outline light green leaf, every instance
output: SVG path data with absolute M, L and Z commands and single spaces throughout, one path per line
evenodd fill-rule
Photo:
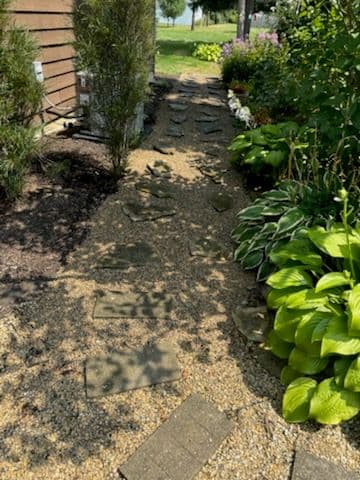
M 262 262 L 264 258 L 264 254 L 261 250 L 257 250 L 253 251 L 252 248 L 249 253 L 246 254 L 243 258 L 241 262 L 241 266 L 246 270 L 254 269 L 255 268 L 259 266 Z
M 302 318 L 303 318 L 304 312 L 300 310 L 288 310 L 285 306 L 281 306 L 277 312 L 275 318 L 274 325 L 274 329 L 280 338 L 285 341 L 293 343 L 295 342 L 295 335 L 296 329 Z
M 325 307 L 327 303 L 328 299 L 327 295 L 321 292 L 317 293 L 312 289 L 304 289 L 297 292 L 289 294 L 286 300 L 286 304 L 288 308 L 293 309 L 310 310 L 316 308 Z
M 356 336 L 360 336 L 360 284 L 357 284 L 352 290 L 349 296 L 348 302 L 349 322 L 349 334 Z
M 317 387 L 310 402 L 310 417 L 323 424 L 338 424 L 355 416 L 359 412 L 360 406 L 360 394 L 343 389 L 336 384 L 335 379 L 332 377 L 321 382 Z
M 266 343 L 274 355 L 282 359 L 287 359 L 289 356 L 293 348 L 293 344 L 291 344 L 282 340 L 273 329 L 269 334 Z
M 349 258 L 350 253 L 349 250 L 346 233 L 344 229 L 337 226 L 332 227 L 331 231 L 327 231 L 324 227 L 314 226 L 309 231 L 308 235 L 311 240 L 320 250 L 329 255 L 336 258 Z M 350 242 L 355 245 L 360 243 L 356 236 L 350 234 L 349 237 Z
M 312 279 L 310 275 L 304 271 L 296 267 L 290 267 L 288 268 L 284 268 L 277 272 L 276 272 L 269 277 L 266 283 L 274 288 L 279 289 L 290 287 L 301 286 L 307 286 L 312 287 L 313 285 Z
M 295 347 L 290 354 L 289 359 L 289 365 L 294 369 L 304 374 L 309 375 L 317 374 L 318 373 L 325 369 L 328 363 L 328 358 L 321 358 L 317 356 L 311 356 L 307 353 L 296 347 Z
M 303 376 L 303 374 L 295 370 L 291 367 L 287 365 L 285 366 L 284 366 L 281 372 L 280 380 L 282 384 L 287 385 L 288 385 L 298 378 Z
M 333 369 L 334 369 L 335 382 L 336 382 L 338 386 L 344 387 L 344 382 L 346 374 L 354 358 L 353 356 L 348 356 L 350 357 L 341 357 L 334 361 L 334 365 Z
M 311 338 L 311 342 L 323 341 L 322 340 L 324 335 L 325 335 L 328 324 L 330 320 L 334 315 L 333 313 L 326 311 L 319 311 L 317 310 L 312 313 L 313 318 L 316 323 L 316 325 L 313 331 Z
M 309 417 L 310 402 L 318 384 L 315 380 L 303 377 L 300 377 L 293 381 L 288 387 L 283 398 L 282 410 L 285 420 L 292 423 L 296 423 L 306 421 Z
M 350 280 L 348 272 L 332 272 L 324 275 L 317 283 L 315 289 L 316 292 L 320 292 L 320 291 L 336 287 L 338 287 L 350 284 Z
M 281 290 L 276 289 L 272 289 L 267 296 L 267 304 L 270 309 L 276 309 L 280 308 L 281 305 L 286 305 L 289 295 L 293 294 L 300 291 L 304 291 L 302 287 L 288 287 L 290 288 L 280 289 Z
M 312 312 L 307 315 L 304 315 L 297 327 L 295 335 L 295 345 L 303 351 L 307 353 L 312 356 L 320 356 L 321 346 L 321 342 L 318 341 L 312 342 L 312 338 L 314 331 L 318 324 L 318 318 L 315 314 L 317 312 Z
M 360 392 L 360 356 L 358 356 L 351 364 L 346 374 L 344 381 L 344 386 L 345 388 L 354 392 Z
M 314 248 L 310 241 L 306 239 L 300 240 L 293 240 L 289 241 L 286 245 L 283 245 L 273 250 L 269 255 L 272 262 L 280 266 L 284 265 L 290 260 L 294 261 L 298 261 L 304 264 L 314 267 L 321 267 L 322 263 L 322 259 L 320 255 L 314 252 Z
M 285 233 L 294 230 L 297 225 L 304 219 L 304 213 L 299 208 L 295 207 L 286 212 L 279 220 L 277 229 L 276 236 L 279 237 Z
M 265 163 L 269 164 L 274 167 L 276 168 L 280 166 L 286 159 L 288 157 L 288 153 L 281 150 L 272 150 L 266 155 L 264 159 Z
M 360 353 L 360 338 L 353 337 L 348 334 L 347 321 L 346 316 L 333 316 L 328 324 L 325 335 L 323 336 L 321 350 L 321 355 L 322 357 L 333 354 L 346 355 L 355 355 Z

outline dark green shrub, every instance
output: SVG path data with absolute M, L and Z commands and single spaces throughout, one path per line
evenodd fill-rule
M 41 84 L 37 82 L 33 73 L 32 63 L 37 55 L 37 48 L 27 32 L 15 27 L 10 20 L 7 10 L 9 4 L 8 0 L 0 0 L 0 184 L 9 198 L 14 198 L 21 193 L 25 174 L 29 166 L 30 158 L 33 153 L 36 144 L 35 139 L 36 129 L 32 126 L 33 116 L 39 111 L 43 92 Z

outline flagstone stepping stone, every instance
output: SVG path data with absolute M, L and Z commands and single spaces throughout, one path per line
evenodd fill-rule
M 174 381 L 181 378 L 181 373 L 178 367 L 175 350 L 170 345 L 162 343 L 163 344 L 148 345 L 139 350 L 124 352 L 116 352 L 94 358 L 86 361 L 85 370 L 85 377 L 86 393 L 88 398 L 95 398 L 141 388 L 161 383 Z
M 218 124 L 216 125 L 200 124 L 199 127 L 202 133 L 208 135 L 213 133 L 222 132 L 223 130 L 222 126 Z
M 193 87 L 194 86 L 183 86 L 178 88 L 178 92 L 192 95 L 196 94 L 198 91 L 198 89 Z
M 218 184 L 222 183 L 223 178 L 223 174 L 228 170 L 221 170 L 215 169 L 211 166 L 205 165 L 200 167 L 199 168 L 200 172 L 204 175 L 210 178 L 213 182 Z
M 203 399 L 199 394 L 193 394 L 184 401 L 174 412 L 166 422 L 160 426 L 130 458 L 120 468 L 120 472 L 128 480 L 192 480 L 215 453 L 225 439 L 231 432 L 234 425 L 229 419 L 212 404 Z
M 108 291 L 100 293 L 97 297 L 93 317 L 94 319 L 99 318 L 154 318 L 161 319 L 168 318 L 174 306 L 174 296 L 163 292 L 134 292 Z
M 165 135 L 177 138 L 180 138 L 184 136 L 184 130 L 178 126 L 170 126 L 166 131 Z
M 347 471 L 340 466 L 338 466 L 324 459 L 322 459 L 304 451 L 296 451 L 294 466 L 291 480 L 359 480 L 360 476 L 354 472 Z
M 214 113 L 212 109 L 210 108 L 202 108 L 200 111 L 201 114 L 208 116 L 213 116 Z
M 157 177 L 170 178 L 172 169 L 171 168 L 167 163 L 161 160 L 155 160 L 154 162 L 147 165 L 147 169 L 149 170 L 151 174 Z
M 172 216 L 176 214 L 176 210 L 168 207 L 159 205 L 151 204 L 143 204 L 135 202 L 129 202 L 124 204 L 122 208 L 125 214 L 134 222 L 152 221 L 160 218 L 165 217 Z
M 159 256 L 150 245 L 144 242 L 137 242 L 139 243 L 127 244 L 120 244 L 115 246 L 113 250 L 100 257 L 96 268 L 113 269 L 125 269 L 131 266 L 141 266 L 153 262 L 159 261 Z
M 149 181 L 141 181 L 137 183 L 136 182 L 135 188 L 139 191 L 145 192 L 155 196 L 159 198 L 175 198 L 174 191 L 167 185 L 165 185 L 160 183 L 156 183 Z
M 153 150 L 154 150 L 164 155 L 174 155 L 175 153 L 175 148 L 164 145 L 158 145 L 158 144 L 153 146 Z
M 216 242 L 215 240 L 210 237 L 203 237 L 197 239 L 191 240 L 189 245 L 190 251 L 191 256 L 197 256 L 211 258 L 217 258 L 219 259 L 226 258 L 227 255 L 224 247 Z
M 183 92 L 179 94 L 180 97 L 185 98 L 191 98 L 195 96 L 196 94 L 197 93 L 187 92 Z
M 222 84 L 218 83 L 209 83 L 208 85 L 207 83 L 207 88 L 211 90 L 223 90 L 223 88 Z
M 209 202 L 213 207 L 215 210 L 221 213 L 230 209 L 233 207 L 233 201 L 232 197 L 225 193 L 220 192 L 222 193 L 217 193 L 210 196 L 209 198 Z
M 170 121 L 176 124 L 180 124 L 184 123 L 187 119 L 188 118 L 186 114 L 184 113 L 177 113 L 179 114 L 174 114 L 170 117 Z
M 235 325 L 242 335 L 244 335 L 248 340 L 260 343 L 266 342 L 266 334 L 269 328 L 269 319 L 266 306 L 254 307 L 243 307 L 237 306 L 232 313 L 232 318 Z
M 189 106 L 188 104 L 182 103 L 169 103 L 169 108 L 174 111 L 177 112 L 182 112 L 187 110 Z
M 219 117 L 215 116 L 205 115 L 204 116 L 196 118 L 195 120 L 196 122 L 205 123 L 211 123 L 215 122 L 219 120 Z

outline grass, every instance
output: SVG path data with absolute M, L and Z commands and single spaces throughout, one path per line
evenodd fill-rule
M 211 75 L 215 75 L 219 73 L 219 65 L 215 63 L 203 61 L 192 57 L 195 43 L 220 43 L 227 42 L 234 38 L 236 34 L 236 25 L 232 24 L 222 24 L 220 25 L 212 25 L 208 27 L 198 26 L 195 31 L 191 31 L 189 26 L 180 26 L 170 27 L 162 25 L 158 25 L 157 40 L 157 64 L 156 69 L 158 73 L 174 75 L 179 75 L 183 73 L 201 73 Z M 253 29 L 250 36 L 254 36 L 259 33 L 260 29 Z

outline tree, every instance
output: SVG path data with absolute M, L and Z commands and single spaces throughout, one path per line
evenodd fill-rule
M 29 166 L 30 158 L 37 146 L 36 137 L 36 128 L 32 125 L 34 115 L 40 112 L 43 93 L 43 87 L 35 78 L 32 63 L 38 55 L 38 49 L 28 31 L 15 27 L 8 12 L 9 0 L 0 0 L 0 187 L 5 190 L 7 197 L 13 199 L 21 193 L 24 178 Z
M 195 21 L 196 13 L 197 9 L 201 6 L 201 1 L 197 0 L 194 0 L 189 2 L 189 7 L 191 8 L 192 12 L 192 17 L 191 30 L 194 30 L 195 28 Z
M 159 0 L 159 6 L 161 10 L 162 14 L 165 18 L 170 19 L 170 17 L 173 21 L 173 27 L 175 24 L 175 20 L 183 14 L 186 8 L 186 0 Z
M 74 10 L 75 47 L 77 51 L 79 66 L 91 73 L 92 83 L 91 87 L 92 99 L 90 107 L 98 127 L 103 133 L 112 160 L 114 177 L 119 177 L 125 172 L 129 150 L 135 139 L 134 125 L 139 105 L 145 100 L 147 94 L 149 73 L 153 51 L 154 5 L 153 0 L 79 0 Z

